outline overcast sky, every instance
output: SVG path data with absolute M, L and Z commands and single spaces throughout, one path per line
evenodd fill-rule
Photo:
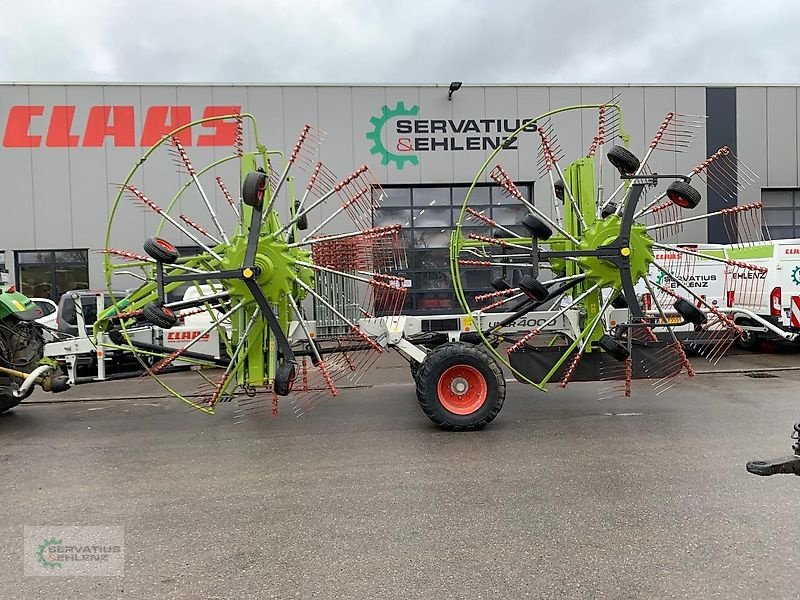
M 800 3 L 796 0 L 564 0 L 557 1 L 471 0 L 317 0 L 241 0 L 237 1 L 101 0 L 0 0 L 0 81 L 260 82 L 447 83 L 453 80 L 476 83 L 640 83 L 800 83 Z

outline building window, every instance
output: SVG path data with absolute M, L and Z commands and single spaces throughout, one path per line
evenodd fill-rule
M 466 184 L 450 186 L 384 186 L 386 196 L 374 215 L 374 226 L 400 224 L 408 258 L 408 269 L 399 274 L 413 281 L 403 312 L 407 314 L 448 313 L 461 311 L 452 288 L 449 266 L 449 246 L 450 235 L 458 220 L 462 205 L 470 186 Z M 528 211 L 518 200 L 509 197 L 497 186 L 490 184 L 477 185 L 470 198 L 470 207 L 485 214 L 512 231 L 520 231 L 519 224 Z M 491 291 L 490 283 L 493 277 L 504 276 L 511 280 L 516 278 L 516 274 L 477 269 L 461 269 L 462 281 L 466 295 L 471 299 L 477 294 Z M 533 183 L 517 184 L 524 196 L 533 202 Z M 475 221 L 474 232 L 487 235 L 487 225 Z M 465 233 L 474 228 L 470 225 L 465 225 Z
M 800 238 L 800 189 L 794 188 L 784 188 L 782 189 L 763 189 L 761 195 L 764 224 L 768 227 L 770 238 L 775 239 Z
M 44 250 L 14 251 L 16 281 L 16 285 L 21 292 L 30 297 L 42 297 L 57 301 L 64 292 L 71 290 L 89 288 L 88 263 L 88 249 L 67 249 L 63 250 Z
M 9 282 L 9 275 L 6 266 L 5 257 L 6 255 L 5 250 L 0 250 L 0 284 L 4 285 Z

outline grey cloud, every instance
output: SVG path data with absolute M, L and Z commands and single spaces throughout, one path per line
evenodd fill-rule
M 756 3 L 738 0 L 724 2 L 585 0 L 556 2 L 502 0 L 491 2 L 472 0 L 382 2 L 362 0 L 264 1 L 248 0 L 227 4 L 207 0 L 164 2 L 154 0 L 103 2 L 87 0 L 38 2 L 35 9 L 18 1 L 0 0 L 0 81 L 289 82 L 329 82 L 446 83 L 454 79 L 477 83 L 670 82 L 752 82 L 797 83 L 800 46 L 794 41 L 800 20 L 795 2 L 784 0 Z

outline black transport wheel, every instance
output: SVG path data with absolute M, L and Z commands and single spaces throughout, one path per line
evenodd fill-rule
M 533 214 L 527 214 L 522 221 L 522 225 L 526 227 L 533 237 L 543 241 L 549 239 L 552 235 L 552 231 L 549 226 Z
M 605 206 L 606 207 L 602 209 L 601 214 L 601 218 L 604 219 L 616 213 L 618 206 L 616 203 L 612 202 Z
M 539 302 L 544 301 L 549 294 L 548 289 L 540 282 L 535 278 L 531 276 L 524 276 L 519 283 L 519 289 L 523 292 L 530 298 Z
M 275 375 L 273 388 L 276 395 L 281 396 L 287 396 L 291 390 L 294 381 L 296 377 L 296 364 L 289 362 L 283 362 L 278 364 Z
M 565 198 L 565 187 L 564 183 L 561 179 L 557 179 L 553 184 L 554 191 L 556 198 L 564 202 Z
M 161 238 L 151 237 L 146 239 L 143 245 L 144 251 L 152 258 L 159 262 L 167 264 L 173 264 L 179 259 L 179 253 L 176 247 L 168 241 Z
M 409 363 L 411 375 L 415 382 L 417 381 L 417 377 L 419 373 L 422 364 L 413 359 L 411 359 Z
M 242 186 L 242 201 L 247 205 L 253 207 L 258 207 L 262 206 L 267 186 L 267 174 L 260 172 L 254 171 L 247 174 Z
M 20 398 L 15 397 L 9 393 L 4 392 L 0 392 L 0 414 L 1 414 L 17 406 L 24 398 L 20 397 Z
M 505 380 L 497 362 L 484 350 L 469 344 L 458 342 L 441 346 L 430 353 L 422 364 L 417 376 L 417 397 L 423 412 L 440 428 L 451 431 L 465 431 L 481 429 L 491 422 L 500 411 L 505 399 Z
M 145 320 L 158 327 L 165 329 L 169 329 L 178 323 L 178 318 L 172 310 L 166 307 L 153 302 L 151 302 L 144 306 L 142 315 Z
M 608 334 L 603 334 L 597 343 L 599 347 L 615 359 L 619 361 L 625 361 L 630 355 L 626 347 Z
M 666 194 L 672 203 L 682 208 L 691 209 L 695 208 L 701 202 L 701 196 L 700 192 L 684 181 L 675 181 L 668 186 Z
M 504 291 L 510 289 L 512 287 L 504 278 L 498 277 L 492 280 L 491 285 L 496 291 Z
M 296 222 L 296 226 L 299 231 L 303 231 L 308 229 L 308 218 L 307 214 L 303 214 Z M 298 200 L 295 204 L 295 210 L 296 212 L 299 205 L 299 201 Z
M 619 171 L 621 175 L 632 175 L 640 168 L 640 160 L 631 152 L 624 147 L 615 145 L 608 151 L 607 156 L 610 163 Z
M 614 308 L 619 309 L 623 309 L 630 308 L 622 293 L 613 299 L 610 305 Z
M 684 320 L 695 325 L 697 327 L 701 326 L 707 322 L 707 317 L 702 311 L 687 300 L 683 298 L 679 298 L 674 304 L 674 308 L 681 316 Z

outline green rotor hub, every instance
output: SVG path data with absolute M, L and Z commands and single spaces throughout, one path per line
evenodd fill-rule
M 313 286 L 314 274 L 310 268 L 297 264 L 297 261 L 311 263 L 310 251 L 299 248 L 290 248 L 285 241 L 268 236 L 261 236 L 255 258 L 255 266 L 259 267 L 260 272 L 255 279 L 263 291 L 269 302 L 276 303 L 286 295 L 294 294 L 298 300 L 305 296 L 305 290 L 293 284 L 296 276 L 309 287 Z M 226 249 L 220 266 L 223 270 L 240 268 L 244 263 L 247 241 L 246 236 L 240 235 L 231 240 L 231 246 Z M 225 285 L 233 296 L 250 297 L 249 292 L 243 280 L 232 279 L 225 281 Z
M 621 256 L 628 256 L 632 283 L 635 283 L 648 273 L 650 265 L 654 260 L 652 248 L 654 242 L 647 233 L 645 225 L 634 223 L 631 228 L 629 244 L 620 250 Z M 578 263 L 586 276 L 587 282 L 609 288 L 622 289 L 621 275 L 617 266 L 611 262 L 595 256 L 586 256 L 578 258 Z M 585 230 L 577 249 L 582 250 L 595 250 L 612 243 L 619 237 L 621 229 L 621 218 L 616 215 L 610 215 L 604 219 L 596 221 Z

